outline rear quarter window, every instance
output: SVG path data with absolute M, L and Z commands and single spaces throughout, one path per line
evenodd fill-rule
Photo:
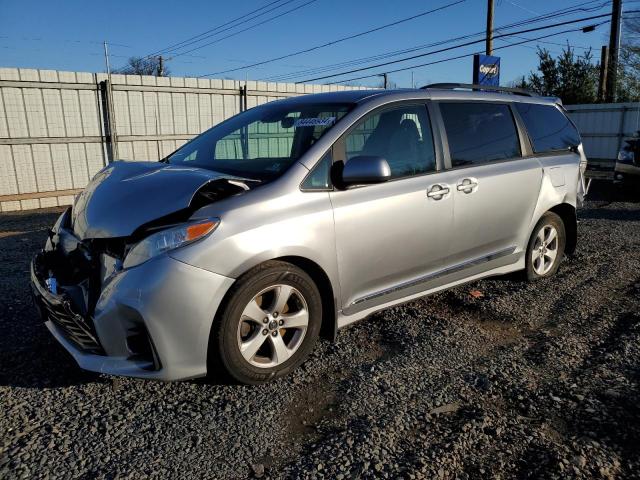
M 580 144 L 580 135 L 572 123 L 557 107 L 549 105 L 542 105 L 522 103 L 515 103 L 516 108 L 523 120 L 532 144 L 533 152 L 540 153 L 567 150 Z

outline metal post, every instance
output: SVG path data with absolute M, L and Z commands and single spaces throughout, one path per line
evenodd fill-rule
M 383 77 L 383 88 L 386 90 L 388 87 L 388 75 L 387 73 L 383 73 L 383 74 L 378 75 L 382 77 Z
M 248 127 L 246 124 L 241 130 L 241 144 L 243 155 L 243 159 L 248 159 L 249 152 L 248 135 Z M 240 108 L 241 112 L 247 111 L 248 107 L 247 85 L 245 81 L 245 85 L 240 87 Z
M 246 82 L 244 86 L 240 86 L 240 111 L 242 112 L 248 110 L 247 86 Z
M 613 0 L 611 19 L 611 24 L 609 44 L 609 51 L 608 74 L 606 85 L 606 98 L 608 102 L 615 102 L 616 96 L 619 52 L 620 38 L 620 29 L 622 5 L 622 0 Z
M 492 55 L 493 49 L 493 28 L 494 6 L 494 0 L 488 0 L 487 5 L 487 12 L 486 35 L 486 55 Z
M 104 116 L 103 120 L 105 135 L 105 140 L 107 144 L 107 149 L 110 154 L 107 160 L 110 162 L 118 159 L 118 153 L 117 136 L 115 126 L 115 118 L 112 98 L 113 92 L 110 80 L 106 80 L 100 83 L 102 96 L 102 101 Z
M 604 45 L 601 50 L 600 69 L 599 81 L 598 90 L 598 101 L 603 102 L 606 100 L 607 86 L 608 67 L 609 55 L 609 50 L 608 46 Z
M 108 79 L 105 83 L 104 94 L 105 98 L 103 103 L 106 115 L 106 121 L 108 124 L 108 140 L 110 144 L 111 156 L 111 161 L 118 159 L 118 151 L 117 138 L 115 124 L 115 117 L 113 108 L 113 95 L 108 45 L 106 41 L 102 42 L 104 46 L 105 61 Z
M 164 71 L 163 58 L 161 54 L 158 58 L 158 67 L 157 76 L 160 77 L 164 76 Z

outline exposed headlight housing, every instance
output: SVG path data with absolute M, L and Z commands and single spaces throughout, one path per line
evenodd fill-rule
M 130 250 L 126 256 L 123 264 L 123 268 L 128 268 L 136 266 L 164 252 L 192 243 L 201 239 L 212 233 L 216 229 L 220 222 L 218 218 L 211 218 L 188 223 L 165 229 L 152 234 L 139 242 Z

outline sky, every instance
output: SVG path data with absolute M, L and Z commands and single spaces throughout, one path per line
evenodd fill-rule
M 247 65 L 327 43 L 452 3 L 457 0 L 308 0 L 182 1 L 127 1 L 113 0 L 103 3 L 72 0 L 0 0 L 0 67 L 16 67 L 96 72 L 105 72 L 105 61 L 102 41 L 108 41 L 112 68 L 123 67 L 130 56 L 145 56 L 179 43 L 261 8 L 250 16 L 262 15 L 233 29 L 234 23 L 219 28 L 206 40 L 164 54 L 172 76 L 198 76 L 243 67 L 239 70 L 207 77 L 261 80 L 292 73 L 294 82 L 321 76 L 305 74 L 301 71 L 428 44 L 460 36 L 485 31 L 487 0 L 459 0 L 460 3 L 400 24 L 330 46 L 252 68 Z M 389 79 L 399 87 L 410 87 L 413 81 L 417 86 L 438 82 L 472 82 L 472 53 L 483 50 L 484 42 L 380 68 L 312 82 L 327 83 L 467 54 L 464 58 L 389 74 Z M 553 20 L 517 28 L 522 29 L 611 12 L 610 2 L 581 0 L 495 0 L 494 27 L 498 27 L 568 7 L 576 7 L 572 14 Z M 495 51 L 501 58 L 501 84 L 506 84 L 528 73 L 537 66 L 536 41 Z M 594 58 L 599 57 L 601 46 L 608 43 L 609 25 L 604 24 L 591 33 L 571 32 L 545 39 L 554 44 L 539 44 L 557 55 L 568 42 L 580 53 L 592 46 Z M 495 40 L 494 47 L 606 20 L 605 18 Z M 351 82 L 355 84 L 378 86 L 381 80 L 375 77 Z M 640 1 L 625 0 L 624 10 L 640 9 Z M 441 47 L 430 47 L 380 62 L 428 52 Z M 327 73 L 335 73 L 360 67 L 331 68 Z M 279 14 L 283 15 L 262 25 L 252 26 Z M 578 8 L 601 6 L 598 10 L 586 12 Z M 250 29 L 227 38 L 221 38 L 245 28 Z M 216 43 L 186 52 L 212 41 Z

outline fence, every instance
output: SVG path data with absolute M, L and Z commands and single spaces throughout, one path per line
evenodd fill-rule
M 0 68 L 0 211 L 4 212 L 69 204 L 95 173 L 114 158 L 129 160 L 159 160 L 200 132 L 245 109 L 280 98 L 307 93 L 344 90 L 355 87 L 291 84 L 191 78 L 113 75 L 109 84 L 107 74 L 26 69 Z M 614 160 L 624 138 L 633 135 L 640 127 L 640 105 L 624 104 L 571 105 L 566 107 L 582 134 L 587 155 L 592 160 Z
M 128 160 L 159 160 L 196 135 L 242 110 L 277 99 L 308 93 L 353 89 L 354 87 L 273 83 L 251 81 L 243 82 L 228 80 L 122 75 L 112 75 L 110 85 L 106 74 L 26 69 L 0 68 L 0 212 L 23 210 L 69 204 L 95 173 L 114 158 Z
M 587 158 L 592 162 L 610 162 L 615 160 L 625 138 L 632 136 L 640 129 L 640 103 L 619 103 L 617 104 L 593 104 L 571 105 L 565 107 L 569 113 L 570 118 L 574 121 L 581 134 Z

